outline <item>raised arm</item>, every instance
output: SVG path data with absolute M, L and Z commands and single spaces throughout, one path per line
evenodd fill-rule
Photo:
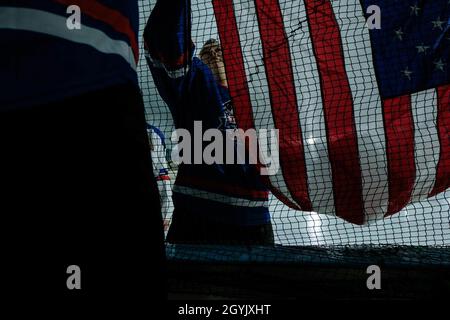
M 153 67 L 164 68 L 169 72 L 169 76 L 175 76 L 183 71 L 190 63 L 192 58 L 194 47 L 191 37 L 191 21 L 190 0 L 158 0 L 151 14 L 146 26 L 144 33 L 144 39 L 146 56 Z
M 223 107 L 217 83 L 209 67 L 197 58 L 193 58 L 194 45 L 191 39 L 191 9 L 189 0 L 158 0 L 152 12 L 145 28 L 144 35 L 146 58 L 159 93 L 170 109 L 175 122 L 176 127 L 191 127 L 194 120 L 202 120 L 205 128 L 217 128 L 220 124 L 220 119 L 223 115 Z

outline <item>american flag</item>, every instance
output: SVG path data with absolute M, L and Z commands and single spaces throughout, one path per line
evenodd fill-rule
M 419 201 L 445 191 L 450 184 L 450 0 L 338 0 L 213 0 L 213 6 L 224 54 L 229 87 L 239 127 L 260 129 L 279 128 L 280 169 L 277 174 L 268 177 L 268 183 L 276 196 L 292 208 L 337 216 L 356 224 L 364 224 L 384 218 L 402 210 L 409 203 Z M 381 9 L 381 29 L 369 29 L 365 21 L 370 15 L 366 9 L 375 4 Z

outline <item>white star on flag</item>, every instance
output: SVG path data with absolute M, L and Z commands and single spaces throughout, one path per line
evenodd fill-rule
M 436 70 L 443 71 L 444 71 L 444 66 L 445 68 L 446 63 L 443 62 L 442 59 L 437 60 L 439 61 L 432 62 L 435 64 Z
M 422 9 L 416 4 L 414 6 L 410 6 L 411 10 L 411 15 L 419 16 L 417 15 L 419 15 L 419 11 Z
M 419 46 L 416 46 L 416 47 L 418 51 L 418 53 L 426 53 L 426 51 L 431 47 L 427 46 L 426 47 L 423 43 Z
M 446 22 L 439 19 L 441 18 L 439 17 L 436 19 L 438 20 L 432 21 L 433 26 L 433 30 L 437 28 L 440 28 L 438 29 L 443 30 L 443 24 Z
M 400 27 L 398 30 L 395 30 L 395 33 L 398 39 L 402 41 L 403 39 L 403 35 L 404 33 Z
M 409 70 L 408 66 L 406 69 L 402 71 L 402 74 L 410 80 L 411 80 L 411 75 L 413 72 Z

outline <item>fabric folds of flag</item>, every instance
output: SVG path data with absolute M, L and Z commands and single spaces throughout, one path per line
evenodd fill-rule
M 273 193 L 286 204 L 295 209 L 337 216 L 355 224 L 364 224 L 384 218 L 398 212 L 410 203 L 428 198 L 446 190 L 450 184 L 450 3 L 446 0 L 422 1 L 360 0 L 214 0 L 213 5 L 225 61 L 228 81 L 239 126 L 244 129 L 279 129 L 280 170 L 267 181 Z M 374 5 L 380 8 L 380 29 L 370 29 L 366 21 L 371 15 L 369 8 Z

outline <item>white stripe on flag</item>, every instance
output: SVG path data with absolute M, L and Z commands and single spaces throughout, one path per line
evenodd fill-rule
M 387 211 L 387 207 L 389 199 L 387 162 L 385 136 L 383 125 L 383 111 L 372 58 L 372 53 L 369 30 L 366 26 L 363 9 L 358 0 L 331 1 L 340 32 L 342 41 L 346 70 L 352 93 L 355 123 L 357 131 L 362 180 L 362 185 L 365 216 L 365 222 L 381 219 Z
M 238 1 L 233 2 L 235 14 L 243 55 L 245 69 L 254 118 L 254 123 L 256 131 L 263 129 L 275 129 L 271 108 L 270 93 L 266 76 L 265 68 L 263 62 L 263 49 L 261 40 L 259 36 L 259 29 L 255 6 L 253 1 Z M 284 179 L 281 166 L 277 174 L 268 176 L 273 187 L 277 189 L 293 203 L 298 204 L 292 197 Z
M 431 89 L 411 95 L 411 105 L 414 124 L 415 154 L 416 176 L 414 188 L 412 194 L 411 201 L 416 201 L 426 199 L 429 193 L 433 188 L 435 182 L 436 170 L 438 164 L 440 151 L 440 146 L 438 133 L 436 125 L 437 117 L 437 93 L 435 89 Z
M 325 122 L 322 106 L 322 100 L 319 75 L 314 55 L 306 14 L 306 9 L 302 0 L 281 0 L 280 5 L 290 49 L 298 105 L 298 109 L 305 152 L 305 159 L 309 194 L 313 210 L 323 214 L 335 215 L 331 166 L 329 162 Z
M 41 33 L 65 39 L 74 42 L 88 45 L 103 53 L 110 54 L 117 54 L 126 60 L 130 65 L 133 70 L 136 70 L 136 64 L 132 48 L 124 41 L 112 39 L 102 31 L 81 24 L 81 29 L 69 30 L 66 24 L 67 18 L 55 14 L 40 10 L 24 8 L 8 7 L 1 7 L 0 14 L 0 29 L 10 29 L 28 31 Z
M 206 191 L 189 187 L 177 185 L 175 184 L 172 189 L 173 193 L 178 193 L 194 197 L 208 200 L 218 202 L 225 204 L 234 206 L 249 207 L 268 207 L 268 200 L 260 201 L 254 201 L 246 199 L 233 197 L 211 192 Z

